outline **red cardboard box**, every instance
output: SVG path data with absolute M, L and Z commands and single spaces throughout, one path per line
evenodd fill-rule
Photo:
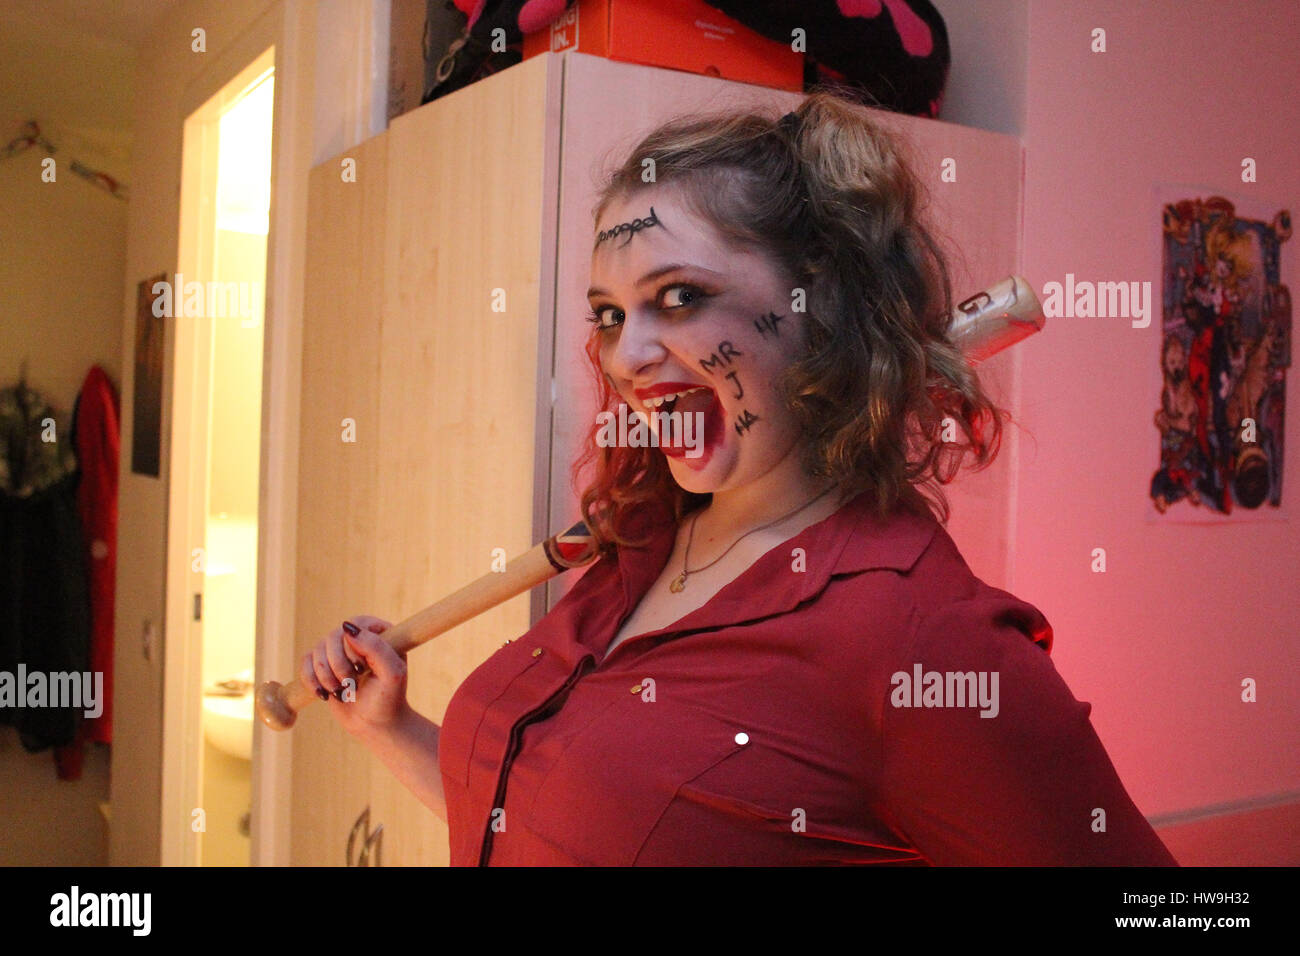
M 525 59 L 542 53 L 572 50 L 622 61 L 717 76 L 726 79 L 800 92 L 803 88 L 804 56 L 787 45 L 768 39 L 700 0 L 578 0 L 547 29 L 524 36 L 523 55 Z

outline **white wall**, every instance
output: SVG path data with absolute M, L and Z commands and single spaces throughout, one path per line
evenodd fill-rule
M 98 363 L 118 385 L 122 376 L 121 280 L 126 240 L 127 205 L 68 170 L 70 157 L 124 180 L 133 53 L 128 47 L 66 28 L 57 30 L 15 7 L 0 11 L 0 143 L 10 142 L 28 119 L 36 119 L 56 148 L 56 182 L 40 181 L 45 151 L 37 146 L 0 163 L 0 388 L 15 384 L 23 360 L 28 363 L 28 383 L 56 405 L 61 427 L 70 427 L 72 409 L 87 371 Z M 110 755 L 106 745 L 87 745 L 80 780 L 59 781 L 51 751 L 28 754 L 12 728 L 0 726 L 0 865 L 97 865 L 107 861 L 106 826 L 97 805 L 108 797 Z
M 87 371 L 99 363 L 114 382 L 120 383 L 120 279 L 125 243 L 126 205 L 64 170 L 54 184 L 40 182 L 42 153 L 31 150 L 0 164 L 0 209 L 4 209 L 4 253 L 0 261 L 0 388 L 15 383 L 23 358 L 29 362 L 28 383 L 53 402 L 59 414 L 60 440 L 70 440 L 71 412 Z M 106 827 L 97 805 L 108 798 L 109 750 L 104 744 L 86 745 L 81 780 L 59 781 L 51 750 L 31 755 L 23 749 L 13 728 L 0 728 L 0 865 L 82 865 L 107 861 Z

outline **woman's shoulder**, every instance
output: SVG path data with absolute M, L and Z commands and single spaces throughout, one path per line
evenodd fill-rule
M 842 606 L 844 611 L 831 617 L 856 631 L 866 625 L 872 630 L 872 648 L 889 656 L 908 656 L 923 652 L 939 657 L 978 646 L 985 652 L 1012 633 L 1022 642 L 1050 653 L 1053 631 L 1044 614 L 1032 603 L 976 576 L 945 526 L 932 516 L 901 511 L 887 520 L 887 529 L 882 538 L 890 541 L 888 548 L 878 543 L 869 555 L 865 549 L 848 557 L 856 544 L 851 541 L 840 561 L 840 571 L 876 573 L 847 573 L 825 597 Z M 863 537 L 879 534 L 874 526 Z
M 1052 645 L 1052 629 L 1046 617 L 1037 606 L 1020 596 L 988 583 L 973 572 L 957 544 L 944 526 L 936 523 L 932 539 L 908 576 L 910 595 L 915 607 L 915 629 L 914 644 L 934 651 L 1017 636 L 1049 653 Z

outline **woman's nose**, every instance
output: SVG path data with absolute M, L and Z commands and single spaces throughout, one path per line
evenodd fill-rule
M 654 322 L 646 317 L 636 313 L 627 314 L 618 331 L 605 367 L 617 377 L 632 380 L 644 377 L 640 374 L 645 367 L 662 361 L 667 353 Z

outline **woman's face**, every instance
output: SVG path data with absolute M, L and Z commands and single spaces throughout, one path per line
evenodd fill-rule
M 795 449 L 802 438 L 797 423 L 774 391 L 777 377 L 802 350 L 804 313 L 792 313 L 793 282 L 758 253 L 728 249 L 708 224 L 695 217 L 678 201 L 676 189 L 652 185 L 629 198 L 610 202 L 597 226 L 589 301 L 600 328 L 599 356 L 604 372 L 631 412 L 640 412 L 656 426 L 659 412 L 685 412 L 704 424 L 701 453 L 694 458 L 689 446 L 701 447 L 699 438 L 684 442 L 658 433 L 658 454 L 665 454 L 676 482 L 687 491 L 706 493 L 739 487 L 765 474 Z M 700 389 L 662 406 L 652 405 L 665 393 L 679 393 L 692 388 Z

